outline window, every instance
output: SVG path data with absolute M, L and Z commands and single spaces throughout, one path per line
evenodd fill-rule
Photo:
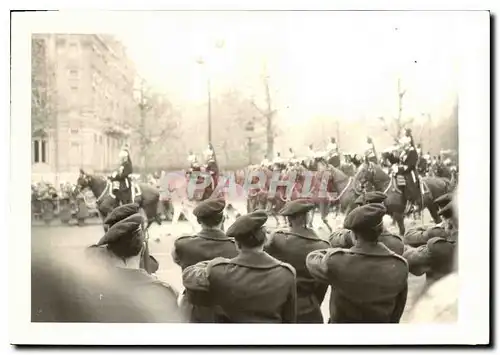
M 78 86 L 74 84 L 71 85 L 71 90 L 73 91 L 77 91 L 78 90 Z
M 77 128 L 73 129 L 70 129 L 70 133 L 73 134 L 78 134 L 79 133 L 79 129 Z
M 78 70 L 76 69 L 70 69 L 69 72 L 70 75 L 75 77 L 78 76 Z
M 33 159 L 34 163 L 47 163 L 47 144 L 46 140 L 42 139 L 35 139 L 33 142 Z

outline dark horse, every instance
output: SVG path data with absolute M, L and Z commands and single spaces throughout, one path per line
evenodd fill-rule
M 82 169 L 78 178 L 76 190 L 80 191 L 85 188 L 89 188 L 97 199 L 96 205 L 102 220 L 104 221 L 107 215 L 115 208 L 119 205 L 117 198 L 112 196 L 112 186 L 111 181 L 107 178 L 87 174 Z M 134 202 L 139 204 L 148 220 L 147 229 L 155 221 L 160 222 L 157 217 L 158 206 L 160 198 L 159 191 L 154 187 L 148 184 L 139 184 L 141 191 L 141 195 L 136 198 Z M 152 256 L 149 253 L 148 239 L 146 239 L 145 248 L 142 255 L 140 266 L 150 274 L 155 273 L 159 267 L 158 261 Z
M 380 165 L 365 161 L 360 167 L 358 173 L 358 177 L 361 183 L 370 183 L 374 187 L 376 191 L 383 191 L 387 196 L 385 203 L 387 210 L 387 214 L 390 215 L 397 224 L 401 235 L 405 234 L 404 217 L 404 213 L 406 205 L 406 200 L 402 192 L 396 184 L 395 179 L 384 171 Z M 433 201 L 437 198 L 444 194 L 452 191 L 452 186 L 449 180 L 445 178 L 435 177 L 421 177 L 420 179 L 424 187 L 420 209 L 422 213 L 427 207 L 435 223 L 440 223 L 441 219 L 438 213 L 438 208 Z
M 85 173 L 83 170 L 80 170 L 80 174 L 77 181 L 77 189 L 82 190 L 86 188 L 90 189 L 97 200 L 96 202 L 97 208 L 103 221 L 114 208 L 118 207 L 119 203 L 115 196 L 114 198 L 111 192 L 111 181 L 105 177 L 96 176 Z M 158 222 L 157 215 L 157 211 L 160 198 L 160 194 L 158 190 L 150 184 L 140 183 L 141 194 L 132 202 L 137 202 L 143 210 L 148 220 L 148 228 L 154 221 Z
M 315 161 L 308 165 L 313 175 L 311 185 L 312 187 L 311 192 L 314 200 L 318 207 L 323 222 L 331 232 L 332 229 L 327 220 L 330 210 L 330 205 L 334 207 L 337 214 L 339 213 L 347 214 L 355 207 L 354 202 L 363 192 L 363 187 L 357 178 L 357 174 L 353 177 L 347 175 L 340 169 L 328 164 L 323 160 Z M 332 199 L 329 194 L 336 194 L 336 197 Z

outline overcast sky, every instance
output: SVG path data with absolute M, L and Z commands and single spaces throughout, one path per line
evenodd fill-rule
M 126 45 L 140 72 L 155 86 L 170 93 L 180 101 L 198 103 L 206 101 L 206 76 L 209 69 L 214 95 L 232 87 L 258 97 L 262 95 L 260 75 L 264 61 L 268 65 L 276 100 L 288 122 L 293 122 L 319 116 L 328 116 L 352 119 L 397 115 L 397 77 L 401 78 L 402 84 L 406 91 L 405 114 L 418 117 L 422 113 L 431 113 L 435 118 L 448 113 L 456 93 L 456 75 L 459 65 L 459 40 L 456 29 L 457 23 L 445 13 L 389 12 L 209 12 L 146 12 L 139 15 L 131 13 L 114 17 L 113 21 L 116 34 Z M 217 40 L 226 43 L 222 49 L 214 49 Z M 196 58 L 204 56 L 206 65 L 196 64 Z

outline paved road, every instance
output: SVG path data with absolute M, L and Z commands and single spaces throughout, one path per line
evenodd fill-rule
M 83 227 L 62 225 L 56 222 L 50 226 L 36 225 L 32 227 L 32 238 L 33 252 L 36 252 L 37 243 L 50 244 L 52 248 L 59 250 L 63 253 L 77 253 L 82 252 L 83 248 L 92 244 L 99 240 L 103 233 L 102 226 L 96 221 L 92 221 Z M 174 241 L 178 236 L 193 231 L 187 222 L 180 222 L 174 227 L 169 223 L 164 222 L 161 226 L 154 224 L 150 227 L 150 236 L 151 240 L 150 244 L 151 254 L 155 256 L 159 262 L 160 266 L 157 276 L 161 279 L 166 281 L 179 290 L 183 289 L 180 274 L 180 267 L 173 263 L 171 256 Z M 403 320 L 414 302 L 415 297 L 421 289 L 424 281 L 423 277 L 418 277 L 410 276 L 409 283 L 409 293 L 407 307 Z M 329 297 L 328 294 L 322 307 L 326 319 L 328 319 L 328 303 Z M 320 236 L 327 237 L 327 230 L 318 229 Z M 333 225 L 339 225 L 340 220 L 332 220 Z M 270 228 L 275 227 L 274 221 L 269 221 Z M 319 225 L 320 221 L 315 221 L 315 225 Z

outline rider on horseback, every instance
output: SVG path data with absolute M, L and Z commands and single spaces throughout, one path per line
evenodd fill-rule
M 129 149 L 128 145 L 125 145 L 122 149 L 119 154 L 120 163 L 120 167 L 112 173 L 110 178 L 113 183 L 113 188 L 112 186 L 113 194 L 117 197 L 119 204 L 120 202 L 123 204 L 131 203 L 129 196 L 131 191 L 131 181 L 130 176 L 133 172 L 133 168 L 130 156 Z
M 338 154 L 339 153 L 338 148 L 336 141 L 337 140 L 333 137 L 331 137 L 330 140 L 329 144 L 327 146 L 327 153 L 329 157 L 331 157 Z
M 405 137 L 401 138 L 402 151 L 400 158 L 400 172 L 404 176 L 405 180 L 404 194 L 407 201 L 407 207 L 413 210 L 414 204 L 421 205 L 421 195 L 419 178 L 417 172 L 418 154 L 414 144 L 410 129 L 405 130 Z
M 375 148 L 373 141 L 371 137 L 367 137 L 367 144 L 365 150 L 365 156 L 369 159 L 367 160 L 376 164 L 378 163 L 378 160 Z

